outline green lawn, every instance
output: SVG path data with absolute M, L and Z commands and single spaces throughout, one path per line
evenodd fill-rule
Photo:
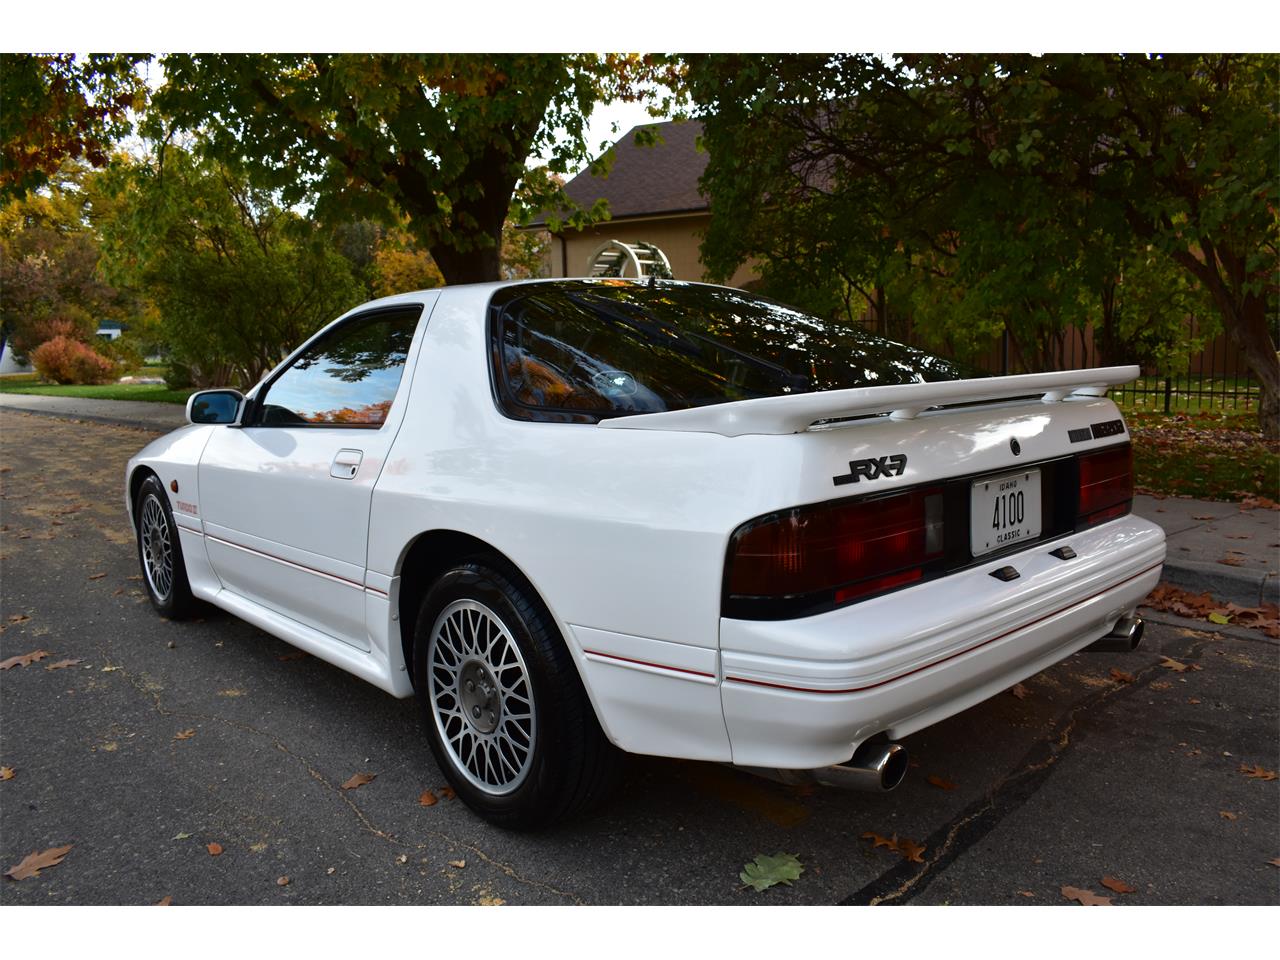
M 129 400 L 168 403 L 184 403 L 194 389 L 169 389 L 165 384 L 115 384 L 93 385 L 63 385 L 39 383 L 34 375 L 16 375 L 0 378 L 0 392 L 5 393 L 116 400 Z
M 1184 375 L 1170 378 L 1169 413 L 1185 412 L 1189 414 L 1227 412 L 1256 413 L 1261 393 L 1257 383 L 1245 377 L 1209 378 L 1189 377 Z M 1126 413 L 1130 410 L 1163 413 L 1165 401 L 1165 381 L 1163 377 L 1146 376 L 1126 385 L 1110 390 L 1109 395 Z
M 1238 500 L 1248 494 L 1276 499 L 1280 488 L 1280 443 L 1264 441 L 1258 428 L 1255 415 L 1240 413 L 1161 414 L 1126 411 L 1125 417 L 1133 438 L 1136 486 L 1146 492 L 1187 496 L 1212 500 Z

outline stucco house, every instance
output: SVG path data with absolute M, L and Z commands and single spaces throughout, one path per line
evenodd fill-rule
M 711 217 L 708 201 L 699 193 L 698 183 L 709 158 L 695 146 L 702 127 L 697 121 L 670 121 L 643 125 L 655 129 L 661 141 L 653 146 L 637 146 L 634 127 L 613 145 L 614 160 L 608 176 L 594 176 L 586 169 L 566 184 L 566 193 L 577 203 L 590 208 L 600 197 L 608 201 L 611 219 L 582 230 L 563 230 L 552 233 L 548 265 L 550 277 L 590 276 L 595 253 L 612 239 L 627 244 L 650 244 L 663 251 L 675 280 L 705 280 L 698 248 Z M 729 281 L 732 286 L 745 286 L 758 277 L 750 264 L 740 267 Z M 529 224 L 529 228 L 546 228 L 545 214 Z

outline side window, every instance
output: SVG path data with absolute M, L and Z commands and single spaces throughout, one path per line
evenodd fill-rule
M 402 310 L 379 312 L 351 320 L 304 352 L 270 384 L 262 398 L 262 425 L 338 425 L 371 428 L 381 427 L 396 393 L 412 338 L 421 312 L 420 306 Z

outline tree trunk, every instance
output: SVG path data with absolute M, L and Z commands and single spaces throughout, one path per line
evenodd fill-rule
M 461 252 L 450 246 L 439 244 L 430 248 L 430 252 L 448 285 L 498 281 L 500 277 L 500 260 L 501 222 L 496 229 L 495 246 Z
M 1229 337 L 1241 350 L 1252 373 L 1260 384 L 1259 424 L 1264 436 L 1269 439 L 1280 439 L 1280 362 L 1267 320 L 1265 298 L 1255 295 L 1248 295 L 1234 316 L 1225 316 Z

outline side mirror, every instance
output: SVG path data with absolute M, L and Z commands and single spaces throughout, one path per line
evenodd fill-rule
M 232 424 L 237 422 L 244 402 L 244 397 L 239 391 L 231 389 L 198 391 L 189 397 L 186 408 L 186 417 L 191 424 Z

